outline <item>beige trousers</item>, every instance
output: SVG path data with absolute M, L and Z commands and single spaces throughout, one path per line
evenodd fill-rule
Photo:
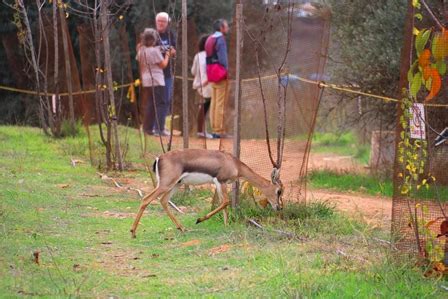
M 224 80 L 217 83 L 211 83 L 212 91 L 210 114 L 211 125 L 213 133 L 221 134 L 225 134 L 224 121 L 224 115 L 226 107 L 225 106 L 227 102 L 228 94 L 228 80 Z

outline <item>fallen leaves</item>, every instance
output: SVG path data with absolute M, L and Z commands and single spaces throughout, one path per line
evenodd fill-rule
M 431 264 L 429 269 L 425 271 L 424 276 L 427 277 L 434 277 L 434 278 L 443 276 L 444 275 L 448 274 L 448 270 L 446 266 L 443 262 L 439 261 L 438 262 L 434 262 Z
M 66 184 L 57 184 L 56 186 L 59 188 L 64 189 L 69 187 L 71 185 L 64 183 Z
M 33 253 L 33 262 L 37 264 L 38 265 L 40 265 L 40 259 L 39 261 L 40 256 L 40 252 L 39 250 L 35 250 Z
M 184 247 L 196 246 L 202 243 L 201 242 L 201 241 L 197 239 L 193 239 L 195 240 L 192 240 L 182 243 L 181 246 Z
M 211 256 L 213 256 L 219 254 L 224 253 L 228 251 L 232 248 L 232 245 L 228 244 L 224 244 L 217 247 L 215 247 L 209 250 L 208 254 Z

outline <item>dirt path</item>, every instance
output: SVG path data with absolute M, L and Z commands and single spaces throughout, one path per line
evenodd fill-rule
M 366 222 L 369 226 L 386 228 L 390 228 L 392 207 L 392 201 L 390 198 L 382 197 L 377 197 L 361 194 L 340 193 L 338 192 L 327 190 L 316 190 L 308 189 L 308 200 L 312 201 L 315 200 L 321 200 L 328 201 L 335 204 L 337 209 L 348 214 L 350 216 L 356 218 L 360 218 Z

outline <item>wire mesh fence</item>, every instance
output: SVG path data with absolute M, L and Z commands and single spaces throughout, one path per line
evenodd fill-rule
M 392 232 L 396 246 L 407 254 L 411 254 L 432 262 L 448 262 L 446 236 L 448 223 L 446 214 L 448 195 L 447 149 L 443 132 L 447 125 L 446 118 L 447 112 L 446 87 L 442 87 L 439 95 L 432 99 L 435 84 L 442 74 L 436 68 L 437 63 L 444 65 L 446 41 L 443 41 L 443 28 L 434 28 L 434 21 L 435 15 L 425 2 L 420 11 L 417 7 L 410 7 L 407 18 L 408 30 L 404 48 L 405 59 L 402 68 L 409 70 L 406 80 L 409 91 L 403 94 L 398 109 L 396 140 L 396 156 L 393 175 L 394 187 L 392 218 Z M 416 13 L 422 13 L 422 22 L 413 21 Z M 424 72 L 419 85 L 415 84 L 420 71 Z M 417 35 L 413 36 L 410 30 L 421 30 Z M 422 42 L 421 38 L 425 31 L 427 36 L 426 41 Z M 428 65 L 424 61 L 425 51 L 428 55 Z M 425 75 L 429 69 L 434 70 L 431 76 Z M 429 63 L 429 59 L 433 61 L 434 65 Z M 425 85 L 421 90 L 422 81 Z

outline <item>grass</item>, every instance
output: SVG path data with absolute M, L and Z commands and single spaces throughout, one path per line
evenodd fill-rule
M 258 297 L 310 297 L 327 298 L 344 297 L 377 298 L 442 298 L 446 295 L 440 287 L 441 281 L 424 278 L 412 263 L 399 263 L 392 259 L 381 243 L 373 243 L 371 236 L 388 237 L 384 231 L 374 231 L 364 224 L 337 213 L 331 205 L 322 202 L 311 205 L 289 205 L 281 216 L 270 210 L 261 210 L 248 201 L 233 216 L 230 225 L 225 228 L 219 216 L 198 225 L 194 224 L 197 217 L 206 213 L 210 206 L 210 192 L 201 190 L 173 198 L 178 205 L 188 205 L 186 215 L 175 214 L 190 231 L 179 233 L 159 205 L 151 205 L 142 219 L 136 239 L 130 239 L 129 229 L 139 205 L 139 200 L 135 193 L 118 190 L 109 186 L 96 175 L 96 170 L 85 163 L 72 167 L 70 160 L 73 156 L 86 159 L 88 153 L 86 135 L 56 140 L 45 137 L 36 129 L 20 127 L 0 127 L 0 252 L 0 297 L 30 296 L 53 297 Z M 132 171 L 120 175 L 141 184 L 148 179 L 145 173 Z M 246 218 L 255 218 L 266 227 L 265 231 L 247 225 Z M 294 233 L 298 238 L 288 239 L 276 233 L 275 229 Z M 33 252 L 39 252 L 39 265 L 33 262 Z
M 339 134 L 329 133 L 325 133 L 315 132 L 313 136 L 313 144 L 312 151 L 318 153 L 332 153 L 340 155 L 352 156 L 358 161 L 363 164 L 368 164 L 370 157 L 370 146 L 367 144 L 361 144 L 360 142 L 353 132 L 347 132 Z
M 357 192 L 377 196 L 383 196 L 392 198 L 393 194 L 393 183 L 391 179 L 377 177 L 367 174 L 357 174 L 345 172 L 338 172 L 330 170 L 318 170 L 310 172 L 309 177 L 312 188 L 334 190 L 340 192 Z M 413 195 L 415 198 L 445 201 L 448 201 L 448 188 L 444 186 L 437 186 L 431 185 L 429 189 L 423 188 Z
M 341 192 L 358 192 L 376 196 L 383 196 L 392 197 L 393 193 L 393 185 L 391 180 L 378 178 L 365 174 L 343 173 L 337 172 L 330 170 L 317 170 L 310 172 L 309 179 L 312 187 L 320 189 L 329 189 Z

